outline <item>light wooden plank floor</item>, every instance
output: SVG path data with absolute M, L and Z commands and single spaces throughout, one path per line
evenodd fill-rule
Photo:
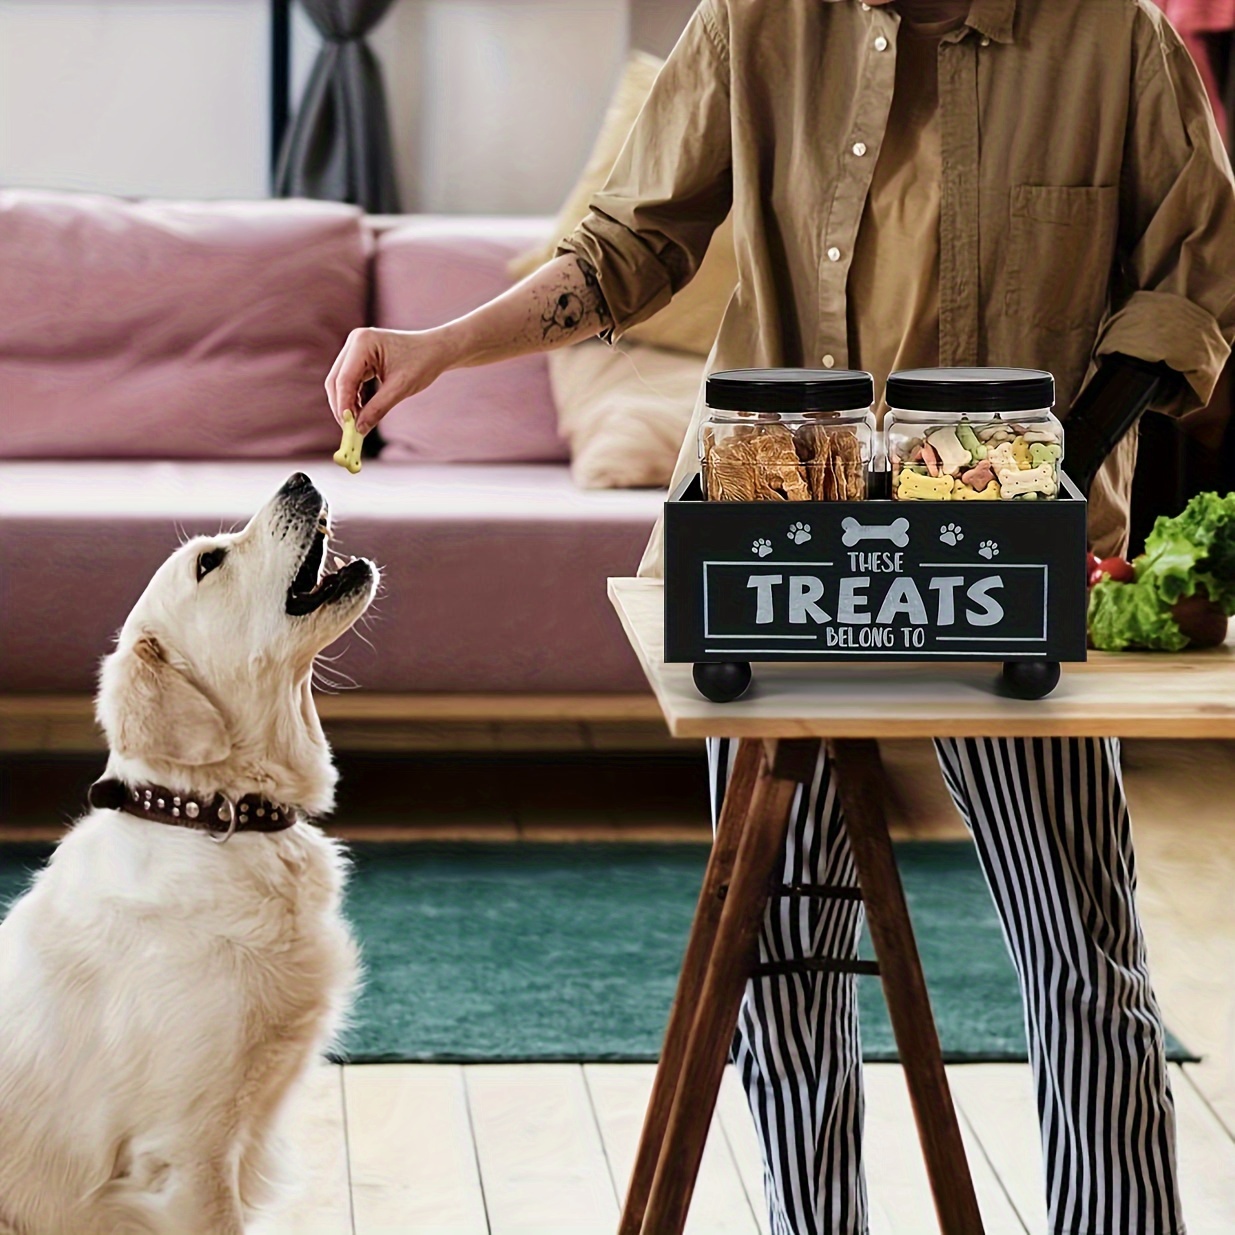
M 649 1065 L 382 1065 L 321 1068 L 315 1075 L 291 1136 L 300 1151 L 304 1189 L 292 1206 L 259 1228 L 264 1235 L 613 1235 L 653 1075 Z M 988 1235 L 1046 1235 L 1032 1088 L 1027 1065 L 951 1066 L 949 1073 Z M 901 1070 L 895 1064 L 866 1066 L 867 1117 L 865 1143 L 872 1235 L 932 1235 L 937 1229 Z M 730 1069 L 723 1086 L 687 1228 L 691 1235 L 766 1235 L 760 1155 L 738 1081 Z M 1190 1235 L 1229 1235 L 1235 1228 L 1235 1140 L 1180 1067 L 1171 1068 L 1177 1104 L 1181 1182 Z

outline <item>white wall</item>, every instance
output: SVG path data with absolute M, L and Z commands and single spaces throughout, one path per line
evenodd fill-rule
M 91 190 L 127 195 L 210 198 L 263 196 L 268 189 L 268 113 L 269 13 L 267 0 L 0 0 L 0 185 Z
M 268 190 L 269 0 L 0 0 L 0 185 L 96 190 L 124 195 L 211 198 L 264 196 Z M 631 39 L 664 53 L 695 0 L 399 0 L 371 40 L 385 73 L 403 209 L 469 213 L 553 213 L 582 167 Z M 297 6 L 293 26 L 293 97 L 297 98 L 317 48 L 317 34 Z

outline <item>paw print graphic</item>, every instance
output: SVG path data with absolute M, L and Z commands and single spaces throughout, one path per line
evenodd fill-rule
M 954 546 L 964 539 L 963 529 L 954 523 L 949 523 L 942 527 L 939 534 L 939 538 L 941 542 L 950 546 Z
M 770 541 L 764 538 L 759 538 L 754 541 L 752 547 L 752 552 L 759 557 L 765 557 L 772 553 L 773 547 Z
M 994 540 L 986 540 L 980 543 L 978 550 L 979 555 L 988 560 L 990 560 L 997 556 L 999 552 L 999 546 Z
M 791 524 L 788 530 L 788 538 L 796 544 L 801 544 L 807 542 L 811 539 L 811 530 L 810 525 L 800 521 Z

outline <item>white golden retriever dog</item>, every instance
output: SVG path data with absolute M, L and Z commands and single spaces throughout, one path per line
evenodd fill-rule
M 373 599 L 379 572 L 363 558 L 322 574 L 329 529 L 326 503 L 307 477 L 297 473 L 239 533 L 196 539 L 181 547 L 155 574 L 103 664 L 96 712 L 111 744 L 105 779 L 91 791 L 96 808 L 75 825 L 0 927 L 0 1234 L 12 1235 L 241 1235 L 255 1209 L 270 1201 L 283 1162 L 276 1125 L 292 1091 L 341 1023 L 357 973 L 356 951 L 339 909 L 345 862 L 338 848 L 306 820 L 331 808 L 336 775 L 310 692 L 313 658 L 350 628 Z M 163 800 L 164 822 L 142 815 Z

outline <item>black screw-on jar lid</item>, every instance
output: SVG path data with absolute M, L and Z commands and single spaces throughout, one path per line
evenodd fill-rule
M 888 378 L 885 397 L 889 407 L 904 410 L 935 412 L 1023 412 L 1052 407 L 1054 402 L 1054 378 L 1048 371 L 1019 368 L 976 367 L 972 368 L 925 368 L 895 372 Z
M 709 375 L 706 380 L 705 395 L 707 407 L 720 410 L 759 412 L 790 412 L 839 411 L 869 408 L 874 400 L 873 376 L 863 371 L 806 369 L 802 368 L 764 368 L 721 371 Z

